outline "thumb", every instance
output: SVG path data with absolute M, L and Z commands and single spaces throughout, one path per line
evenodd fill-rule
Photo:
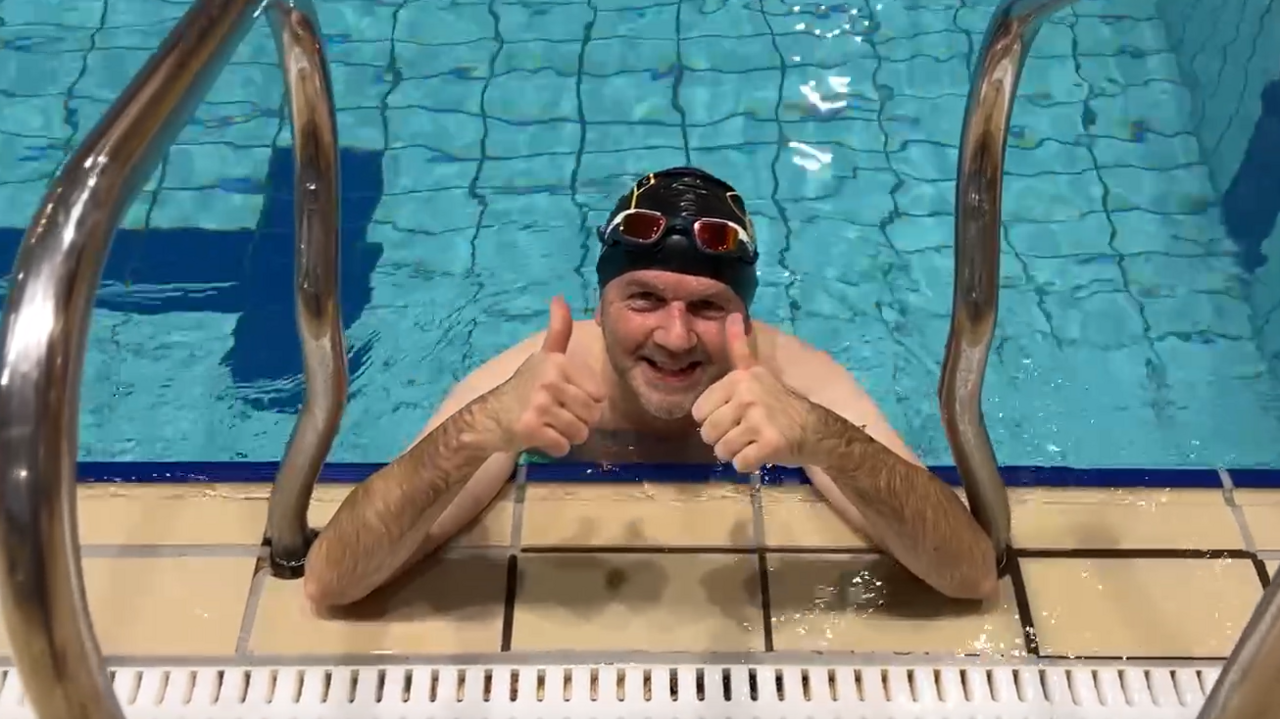
M 549 323 L 542 347 L 542 352 L 564 354 L 568 348 L 573 328 L 573 321 L 570 309 L 563 299 L 558 296 L 551 301 Z
M 741 314 L 735 313 L 727 317 L 725 330 L 730 362 L 735 370 L 743 370 L 750 369 L 755 366 L 756 362 L 747 338 L 744 319 Z

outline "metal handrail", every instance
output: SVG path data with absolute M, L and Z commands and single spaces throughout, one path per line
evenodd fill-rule
M 1198 719 L 1272 719 L 1280 706 L 1280 682 L 1276 681 L 1280 673 L 1280 583 L 1273 581 L 1264 593 L 1230 655 L 1198 715 Z
M 939 388 L 941 416 L 972 513 L 994 543 L 998 561 L 1003 562 L 1010 540 L 1011 514 L 1007 491 L 999 471 L 982 412 L 982 390 L 998 309 L 1002 184 L 1010 118 L 1020 76 L 1028 51 L 1045 19 L 1074 0 L 1006 0 L 995 10 L 976 61 L 968 98 L 960 143 L 956 195 L 955 280 L 951 323 Z
M 295 140 L 295 218 L 297 237 L 295 263 L 295 308 L 304 361 L 305 399 L 270 495 L 266 533 L 272 572 L 282 578 L 300 578 L 313 535 L 307 523 L 307 510 L 322 466 L 337 434 L 348 395 L 348 371 L 339 300 L 339 239 L 340 217 L 337 126 L 330 78 L 320 41 L 318 21 L 308 5 L 306 12 L 280 1 L 269 4 L 268 11 L 289 93 Z
M 998 306 L 1003 166 L 1012 107 L 1025 58 L 1045 18 L 1075 0 L 1004 0 L 992 16 L 977 62 L 968 99 L 960 146 L 956 195 L 956 264 L 952 322 L 939 391 L 946 432 L 973 512 L 995 544 L 999 556 L 1003 556 L 1009 542 L 1010 508 L 981 410 L 981 392 Z M 1269 719 L 1280 705 L 1280 624 L 1280 583 L 1273 582 L 1264 594 L 1200 712 L 1197 719 Z
M 332 99 L 316 21 L 310 8 L 269 0 L 196 0 L 52 182 L 18 252 L 4 318 L 0 365 L 0 597 L 15 662 L 36 715 L 45 719 L 124 719 L 106 672 L 85 601 L 76 508 L 79 391 L 92 306 L 111 241 L 119 221 L 263 9 L 271 9 L 292 104 L 298 189 L 298 306 L 307 364 L 307 406 L 323 419 L 340 412 L 346 388 L 345 359 L 340 374 L 324 375 L 325 368 L 336 369 L 335 355 L 343 356 L 340 325 L 335 333 L 337 283 L 336 138 Z M 283 485 L 272 497 L 278 505 L 311 492 L 305 473 L 318 468 L 337 428 L 336 421 L 315 422 L 305 410 L 287 455 L 301 457 L 281 470 Z M 278 519 L 279 537 L 291 536 Z

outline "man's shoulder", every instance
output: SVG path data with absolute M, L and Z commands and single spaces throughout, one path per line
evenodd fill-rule
M 601 353 L 603 347 L 601 330 L 593 319 L 575 320 L 567 354 L 572 356 L 593 357 Z M 546 336 L 546 328 L 529 335 L 502 353 L 521 362 L 539 350 Z
M 789 332 L 785 330 L 763 322 L 753 321 L 753 333 L 757 334 L 757 348 L 763 358 L 781 363 L 791 363 L 800 360 L 833 362 L 827 353 Z

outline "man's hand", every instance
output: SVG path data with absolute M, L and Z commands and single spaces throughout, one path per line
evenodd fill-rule
M 735 313 L 726 320 L 726 337 L 733 371 L 705 391 L 692 408 L 692 415 L 701 427 L 700 433 L 703 440 L 713 448 L 719 461 L 732 462 L 738 472 L 747 473 L 758 471 L 764 464 L 780 464 L 796 466 L 806 463 L 813 404 L 787 387 L 767 369 L 757 363 L 749 345 L 742 316 Z
M 566 356 L 573 328 L 573 319 L 566 303 L 559 296 L 552 301 L 549 324 L 542 347 L 525 361 L 508 381 L 494 391 L 495 411 L 500 429 L 496 451 L 518 452 L 535 449 L 554 457 L 564 457 L 573 446 L 585 442 L 591 426 L 599 420 L 604 407 L 605 393 L 602 383 L 587 367 L 571 363 Z

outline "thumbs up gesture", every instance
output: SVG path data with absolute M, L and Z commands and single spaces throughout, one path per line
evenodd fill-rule
M 692 407 L 692 417 L 699 423 L 702 440 L 713 447 L 719 461 L 731 462 L 740 473 L 756 472 L 765 464 L 802 465 L 812 404 L 786 386 L 771 372 L 756 361 L 747 338 L 742 316 L 734 313 L 726 320 L 726 336 L 732 371 L 705 391 Z
M 566 357 L 573 329 L 573 319 L 566 303 L 558 296 L 551 304 L 549 325 L 541 348 L 522 363 L 514 374 L 500 389 L 502 402 L 497 411 L 503 450 L 513 452 L 535 449 L 554 457 L 564 457 L 573 446 L 586 442 L 591 426 L 600 419 L 606 397 L 601 379 L 586 366 L 574 363 Z

